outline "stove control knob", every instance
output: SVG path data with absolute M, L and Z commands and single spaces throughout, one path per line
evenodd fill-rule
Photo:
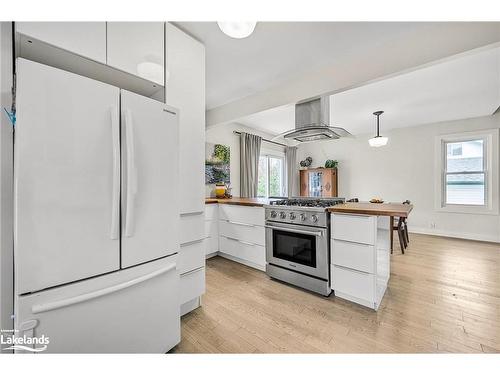
M 270 216 L 272 218 L 276 218 L 277 216 L 277 212 L 275 211 L 271 211 Z
M 315 224 L 318 220 L 318 216 L 314 214 L 311 216 L 311 219 Z
M 280 217 L 281 219 L 285 219 L 286 217 L 286 213 L 284 212 L 280 212 Z
M 294 220 L 296 218 L 296 214 L 293 212 L 292 212 L 289 214 L 289 218 L 292 220 Z
M 300 214 L 300 219 L 301 221 L 305 221 L 306 219 L 306 215 L 303 213 Z

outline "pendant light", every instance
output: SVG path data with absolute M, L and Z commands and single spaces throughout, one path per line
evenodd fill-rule
M 377 131 L 376 136 L 368 140 L 370 146 L 373 147 L 381 147 L 386 145 L 388 141 L 388 139 L 389 138 L 380 136 L 379 131 L 379 119 L 380 115 L 384 113 L 384 111 L 377 111 L 373 113 L 377 118 Z
M 256 22 L 217 22 L 220 29 L 223 33 L 233 38 L 240 39 L 250 36 L 253 32 L 256 26 Z

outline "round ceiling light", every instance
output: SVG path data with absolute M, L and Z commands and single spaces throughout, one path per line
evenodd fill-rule
M 218 25 L 222 32 L 229 36 L 233 38 L 240 39 L 250 36 L 253 32 L 256 26 L 256 22 L 217 22 Z

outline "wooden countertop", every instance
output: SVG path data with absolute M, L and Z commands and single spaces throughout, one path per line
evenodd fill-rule
M 408 217 L 414 206 L 410 204 L 392 203 L 385 203 L 353 202 L 346 202 L 346 203 L 337 205 L 328 209 L 329 212 L 338 213 L 348 213 L 369 215 L 386 216 Z
M 257 207 L 261 207 L 268 204 L 275 199 L 255 198 L 246 198 L 234 197 L 232 198 L 221 198 L 223 199 L 215 198 L 206 198 L 205 201 L 206 204 L 211 204 L 215 203 L 224 204 L 237 205 Z

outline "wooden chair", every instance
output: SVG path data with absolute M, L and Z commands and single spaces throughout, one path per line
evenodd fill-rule
M 397 221 L 397 225 L 394 225 L 394 221 L 393 220 L 392 226 L 393 224 L 393 230 L 397 231 L 401 250 L 402 254 L 404 254 L 404 250 L 407 248 L 409 241 L 409 236 L 406 218 L 402 217 L 395 217 L 394 220 L 398 220 Z M 407 200 L 402 203 L 405 204 L 409 204 L 412 203 L 408 200 Z M 391 253 L 392 255 L 393 251 L 391 248 Z

